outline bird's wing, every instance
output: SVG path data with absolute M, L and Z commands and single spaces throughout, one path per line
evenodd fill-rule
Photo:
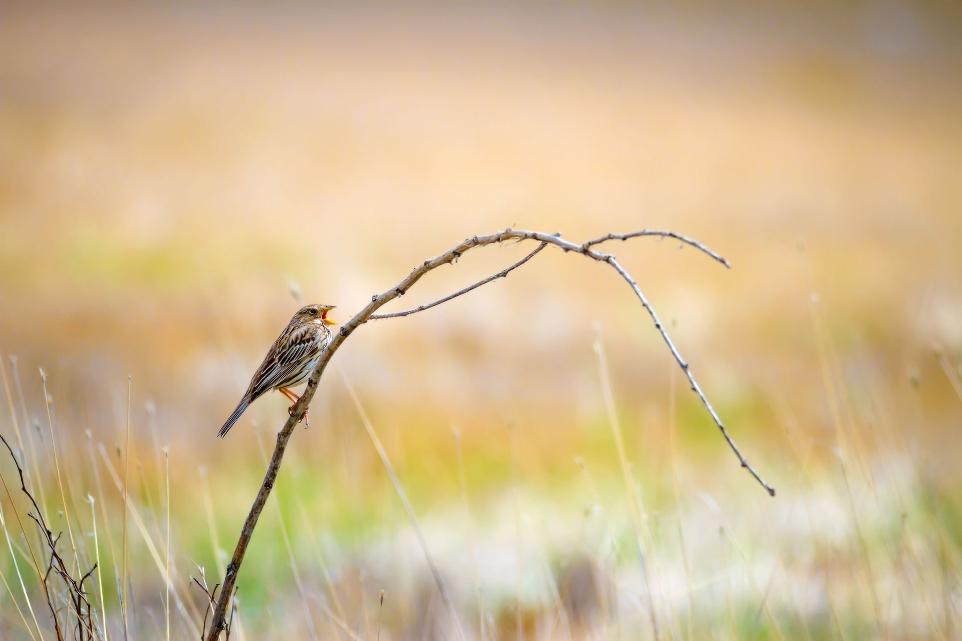
M 301 368 L 320 351 L 320 345 L 312 328 L 305 326 L 301 326 L 285 332 L 278 338 L 253 376 L 246 396 L 252 400 L 264 393 L 282 385 L 296 375 Z

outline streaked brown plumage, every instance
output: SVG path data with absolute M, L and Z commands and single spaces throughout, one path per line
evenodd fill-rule
M 246 392 L 237 406 L 218 433 L 218 437 L 224 437 L 251 403 L 266 392 L 277 389 L 294 403 L 299 398 L 287 388 L 306 381 L 317 364 L 321 353 L 334 338 L 330 326 L 336 323 L 326 315 L 335 307 L 330 305 L 309 305 L 298 310 L 282 333 L 277 338 L 253 376 Z

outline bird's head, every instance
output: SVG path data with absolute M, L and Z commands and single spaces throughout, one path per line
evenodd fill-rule
M 294 319 L 295 323 L 314 323 L 328 325 L 335 325 L 336 321 L 328 317 L 329 312 L 336 307 L 333 305 L 314 304 L 303 307 L 295 314 Z

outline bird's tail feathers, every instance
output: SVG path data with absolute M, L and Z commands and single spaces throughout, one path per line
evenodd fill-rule
M 250 400 L 245 397 L 239 403 L 236 408 L 219 431 L 217 435 L 219 438 L 223 438 L 238 420 L 250 404 Z

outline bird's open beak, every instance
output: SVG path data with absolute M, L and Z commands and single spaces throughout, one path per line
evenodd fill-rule
M 333 306 L 329 308 L 322 311 L 322 323 L 329 325 L 335 325 L 338 323 L 333 319 L 328 317 L 328 314 L 332 308 L 333 310 L 334 308 Z

